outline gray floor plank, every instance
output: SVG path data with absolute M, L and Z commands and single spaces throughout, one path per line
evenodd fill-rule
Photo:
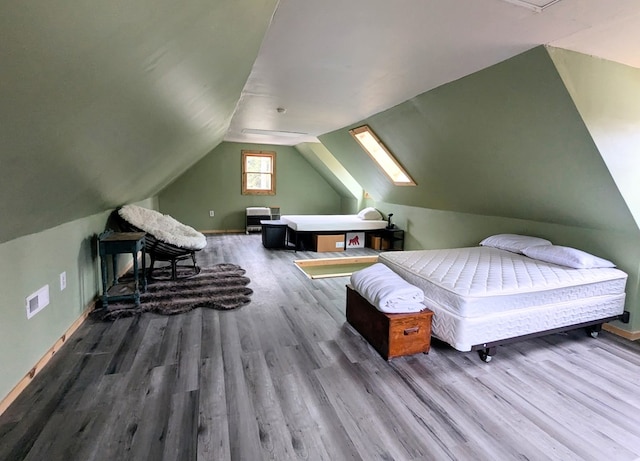
M 603 331 L 596 340 L 580 332 L 558 334 L 499 347 L 493 362 L 483 363 L 474 352 L 461 353 L 438 341 L 433 341 L 430 353 L 386 361 L 345 321 L 345 286 L 349 277 L 310 281 L 292 264 L 295 259 L 376 254 L 368 249 L 331 253 L 264 249 L 259 234 L 208 236 L 208 247 L 197 255 L 202 266 L 225 262 L 242 265 L 251 281 L 252 303 L 233 311 L 198 310 L 174 316 L 150 314 L 103 323 L 89 318 L 0 418 L 0 460 L 86 460 L 159 459 L 243 461 L 277 460 L 598 460 L 635 461 L 640 458 L 640 345 Z
M 341 364 L 334 365 L 313 372 L 320 382 L 348 437 L 352 440 L 360 455 L 364 459 L 411 459 L 411 455 L 401 441 L 393 436 L 393 431 L 389 427 L 393 425 L 393 421 L 380 420 L 375 407 L 375 400 L 368 390 L 357 368 Z
M 180 460 L 189 461 L 196 460 L 197 456 L 197 437 L 192 436 L 197 433 L 198 423 L 199 390 L 184 392 L 180 392 L 172 394 L 169 404 L 169 415 L 167 423 L 167 431 L 163 455 L 161 459 L 167 461 Z M 192 435 L 189 437 L 184 437 L 185 433 Z
M 178 346 L 177 363 L 178 376 L 175 391 L 177 393 L 194 391 L 199 389 L 199 367 L 201 354 L 202 334 L 202 309 L 197 309 L 182 315 L 184 322 L 179 332 L 180 342 Z
M 177 379 L 177 364 L 164 366 L 156 367 L 151 370 L 149 390 L 145 396 L 140 418 L 140 423 L 132 441 L 130 455 L 130 459 L 162 459 L 166 443 L 171 400 L 174 392 L 174 385 Z
M 248 391 L 252 398 L 253 406 L 260 436 L 263 458 L 273 460 L 292 460 L 297 458 L 293 445 L 291 433 L 286 423 L 280 406 L 280 402 L 271 378 L 264 356 L 261 352 L 251 352 L 243 354 L 243 362 Z
M 307 392 L 308 387 L 302 381 L 304 376 L 297 373 L 292 373 L 274 378 L 274 388 L 278 397 L 285 424 L 289 428 L 292 446 L 298 459 L 313 459 L 329 461 L 335 459 L 332 448 L 328 450 L 323 441 L 320 428 L 316 422 L 311 416 L 307 404 L 313 402 L 314 397 Z
M 204 359 L 201 366 L 200 397 L 198 414 L 199 418 L 197 441 L 197 459 L 202 461 L 209 460 L 218 460 L 223 461 L 231 459 L 228 418 L 227 412 L 223 363 L 221 359 Z
M 578 459 L 606 459 L 599 446 L 587 434 L 589 430 L 563 399 L 552 395 L 545 395 L 547 389 L 539 386 L 539 379 L 527 379 L 523 380 L 509 374 L 502 375 L 499 382 L 494 375 L 488 374 L 479 379 L 490 388 L 498 390 L 503 397 L 507 399 L 516 411 L 544 431 L 551 434 L 563 449 L 551 451 L 549 453 L 564 453 L 566 447 Z M 565 458 L 560 456 L 552 459 L 561 460 Z M 561 431 L 556 429 L 563 427 Z
M 242 362 L 241 343 L 236 319 L 231 312 L 224 312 L 221 316 L 221 328 L 222 356 L 224 361 L 225 377 L 225 391 L 227 402 L 231 460 L 251 459 L 258 460 L 263 459 L 259 428 L 256 420 L 252 397 L 249 392 L 244 373 L 244 367 Z

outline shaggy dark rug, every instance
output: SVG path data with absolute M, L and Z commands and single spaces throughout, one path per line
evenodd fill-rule
M 250 283 L 250 279 L 244 276 L 245 270 L 235 264 L 223 263 L 212 267 L 202 268 L 199 273 L 187 278 L 175 280 L 158 279 L 154 278 L 149 279 L 146 292 L 141 293 L 141 304 L 137 309 L 133 301 L 109 301 L 108 308 L 95 309 L 93 317 L 104 320 L 112 320 L 120 317 L 138 315 L 144 312 L 153 312 L 166 315 L 172 315 L 186 312 L 199 307 L 226 310 L 238 308 L 250 302 L 250 295 L 254 292 L 246 286 Z M 122 276 L 120 281 L 124 283 L 129 275 Z

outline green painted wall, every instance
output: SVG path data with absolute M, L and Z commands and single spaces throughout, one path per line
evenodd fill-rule
M 304 157 L 341 196 L 342 200 L 341 214 L 352 214 L 356 213 L 363 208 L 364 192 L 362 188 L 349 173 L 327 149 L 320 143 L 305 143 L 294 146 Z
M 31 0 L 28 6 L 15 2 L 2 2 L 0 20 L 2 35 L 2 82 L 0 92 L 0 216 L 12 218 L 0 221 L 0 243 L 33 233 L 154 195 L 222 141 L 277 5 L 277 0 L 184 0 L 179 3 L 153 0 L 135 0 L 124 2 L 59 2 L 47 0 Z
M 538 47 L 509 60 L 430 91 L 368 119 L 320 137 L 321 141 L 375 199 L 375 206 L 385 213 L 393 212 L 395 222 L 407 231 L 406 245 L 408 249 L 450 247 L 474 245 L 488 235 L 501 232 L 530 233 L 548 238 L 557 244 L 577 247 L 613 261 L 630 275 L 627 285 L 627 309 L 631 311 L 631 324 L 619 326 L 633 331 L 640 330 L 640 231 L 597 145 L 574 102 L 581 97 L 570 94 L 546 48 Z M 417 187 L 394 187 L 386 180 L 348 133 L 348 128 L 368 123 L 418 183 Z M 596 114 L 601 100 L 626 97 L 612 88 L 583 84 L 580 92 Z M 563 74 L 576 78 L 591 67 L 583 62 L 584 57 L 575 62 L 565 58 Z M 626 91 L 638 93 L 640 85 L 628 79 Z M 637 176 L 636 157 L 627 160 L 626 165 Z M 598 126 L 610 136 L 620 125 Z M 585 91 L 604 91 L 598 98 L 586 98 Z M 598 68 L 599 80 L 606 79 L 607 69 Z M 614 69 L 612 74 L 618 76 L 621 69 Z
M 161 192 L 158 197 L 160 210 L 200 230 L 243 230 L 245 226 L 245 208 L 251 206 L 280 206 L 283 214 L 340 214 L 343 199 L 294 147 L 286 146 L 279 146 L 231 143 L 221 144 Z M 276 151 L 276 195 L 272 196 L 241 195 L 241 153 L 242 149 Z M 215 214 L 214 218 L 209 218 L 209 210 L 214 210 Z
M 637 228 L 622 197 L 545 48 L 539 47 L 504 62 L 428 92 L 364 121 L 320 137 L 321 141 L 375 200 L 436 209 L 543 221 L 566 225 L 630 231 Z M 368 123 L 419 185 L 415 187 L 394 187 L 372 163 L 348 133 L 348 128 Z M 593 206 L 594 202 L 607 206 Z
M 64 224 L 49 230 L 19 238 L 0 245 L 0 310 L 2 317 L 0 330 L 0 396 L 5 396 L 59 338 L 80 315 L 96 294 L 99 286 L 95 261 L 96 253 L 91 238 L 103 230 L 108 214 L 103 213 Z M 47 284 L 50 289 L 50 305 L 30 319 L 26 318 L 25 298 Z M 67 271 L 67 289 L 60 292 L 59 273 Z
M 640 70 L 620 64 L 557 48 L 549 48 L 549 52 L 570 94 L 602 157 L 610 171 L 635 220 L 636 225 L 640 224 L 640 189 L 639 185 L 640 157 Z
M 37 233 L 22 237 L 0 244 L 0 399 L 4 398 L 82 313 L 102 291 L 96 242 L 96 238 L 108 225 L 110 212 L 103 212 Z M 26 315 L 25 298 L 48 283 L 51 303 L 29 320 Z M 60 291 L 59 274 L 64 271 L 67 277 L 67 288 Z M 151 208 L 157 205 L 152 198 L 138 204 Z M 126 265 L 131 259 L 122 257 L 122 266 Z

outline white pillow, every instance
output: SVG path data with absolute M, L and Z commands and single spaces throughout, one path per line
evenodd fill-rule
M 542 246 L 534 246 L 524 249 L 523 254 L 529 257 L 543 261 L 579 269 L 602 268 L 608 268 L 617 267 L 612 262 L 598 257 L 578 249 L 563 246 L 551 245 L 544 245 Z
M 514 234 L 498 234 L 486 238 L 478 244 L 482 246 L 494 247 L 500 249 L 522 254 L 523 250 L 531 246 L 552 245 L 551 241 L 537 237 Z
M 381 220 L 382 216 L 379 211 L 372 207 L 367 207 L 359 212 L 357 216 L 361 219 L 364 220 Z

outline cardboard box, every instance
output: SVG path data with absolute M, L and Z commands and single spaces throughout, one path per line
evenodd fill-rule
M 327 252 L 344 251 L 345 243 L 345 234 L 325 235 L 313 234 L 314 244 L 317 252 Z
M 367 237 L 368 242 L 367 245 L 368 247 L 373 249 L 376 250 L 381 250 L 381 240 L 382 240 L 380 236 L 376 236 L 372 235 Z
M 346 243 L 345 245 L 347 249 L 352 248 L 364 248 L 365 244 L 365 232 L 347 232 L 346 235 Z

